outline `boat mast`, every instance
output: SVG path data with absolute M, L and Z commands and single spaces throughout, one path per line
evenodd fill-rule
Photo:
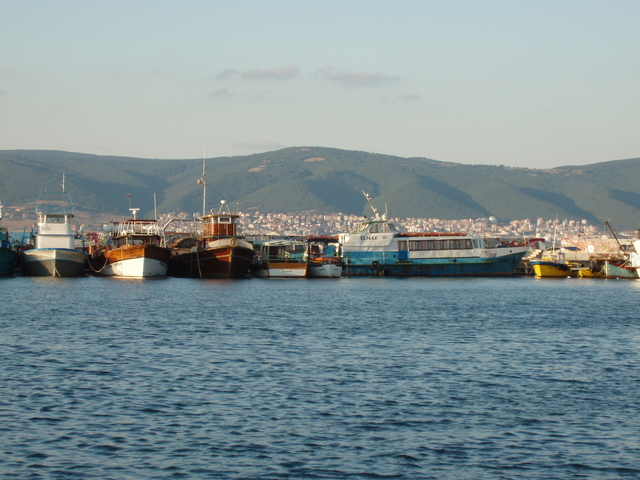
M 607 220 L 606 222 L 605 220 L 605 226 L 607 226 L 617 243 L 619 248 L 619 251 L 624 255 L 628 257 L 628 256 L 624 251 L 613 229 Z
M 202 216 L 206 215 L 206 175 L 205 171 L 206 159 L 206 146 L 205 149 L 205 153 L 203 153 L 203 167 L 202 176 L 198 181 L 197 183 L 203 185 L 203 201 Z
M 374 220 L 387 220 L 386 203 L 385 206 L 385 214 L 381 216 L 375 207 L 372 203 L 372 197 L 364 191 L 362 191 L 370 207 L 373 211 L 374 215 Z

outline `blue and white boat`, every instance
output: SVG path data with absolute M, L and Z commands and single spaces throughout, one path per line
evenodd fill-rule
M 72 229 L 72 219 L 74 215 L 74 206 L 68 193 L 64 191 L 64 182 L 62 192 L 45 192 L 41 194 L 36 206 L 37 226 L 34 235 L 34 248 L 26 249 L 22 254 L 22 274 L 28 276 L 78 277 L 86 275 L 85 270 L 87 263 L 87 254 L 81 250 L 75 248 L 75 240 L 76 236 Z
M 504 242 L 497 238 L 474 236 L 470 236 L 465 233 L 434 232 L 414 233 L 400 233 L 385 214 L 380 214 L 371 203 L 371 197 L 364 193 L 374 214 L 374 218 L 362 222 L 356 231 L 338 235 L 344 258 L 343 276 L 487 276 L 512 275 L 529 249 L 528 242 Z
M 12 248 L 9 233 L 5 227 L 0 224 L 0 276 L 5 276 L 13 274 L 16 261 L 18 255 L 14 248 Z M 0 222 L 2 218 L 2 206 L 0 203 Z

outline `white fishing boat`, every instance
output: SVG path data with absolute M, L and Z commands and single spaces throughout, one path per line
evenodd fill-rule
M 68 193 L 64 191 L 64 180 L 62 192 L 43 192 L 40 196 L 36 206 L 36 213 L 37 221 L 32 248 L 27 249 L 22 252 L 22 274 L 28 276 L 76 277 L 85 275 L 85 269 L 87 262 L 87 254 L 76 247 L 76 235 L 72 227 L 72 220 L 74 216 L 74 206 Z
M 343 262 L 340 246 L 337 237 L 327 236 L 312 236 L 307 238 L 307 251 L 308 277 L 329 278 L 340 278 L 342 274 Z

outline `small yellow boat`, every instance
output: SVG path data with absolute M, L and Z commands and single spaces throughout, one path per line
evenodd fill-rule
M 586 269 L 581 269 L 578 274 L 579 278 L 606 278 L 606 277 L 605 273 L 601 270 L 602 271 L 593 271 L 593 270 L 589 268 L 584 268 Z
M 578 277 L 578 270 L 574 268 L 571 264 L 555 262 L 547 259 L 543 259 L 541 260 L 533 260 L 529 262 L 536 277 Z

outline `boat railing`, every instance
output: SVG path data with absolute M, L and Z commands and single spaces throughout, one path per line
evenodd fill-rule
M 261 258 L 269 263 L 306 263 L 306 259 L 303 255 L 295 254 L 293 255 L 261 255 Z
M 46 191 L 41 193 L 36 204 L 35 211 L 36 215 L 62 214 L 65 215 L 74 215 L 74 205 L 68 192 L 62 191 L 52 192 Z
M 137 221 L 133 222 L 126 221 L 117 225 L 116 236 L 135 235 L 140 235 L 161 236 L 162 232 L 156 221 L 143 222 Z

